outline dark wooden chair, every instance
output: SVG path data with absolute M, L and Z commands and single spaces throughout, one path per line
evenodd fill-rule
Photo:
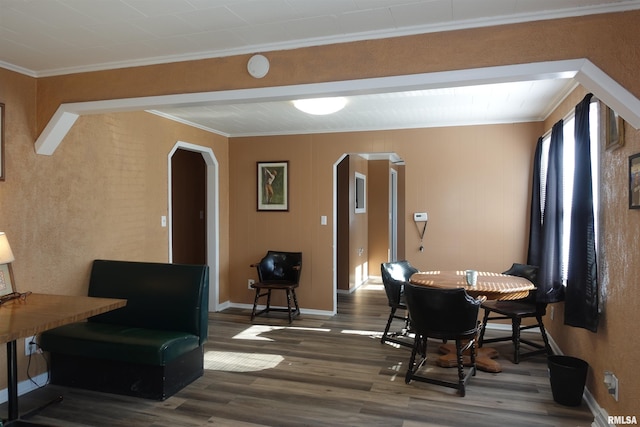
M 254 302 L 251 317 L 252 322 L 256 316 L 274 311 L 281 312 L 287 312 L 289 323 L 291 323 L 294 317 L 299 315 L 300 311 L 296 294 L 296 289 L 299 285 L 302 263 L 302 252 L 292 252 L 272 251 L 270 250 L 260 262 L 250 265 L 257 269 L 258 277 L 258 281 L 251 285 L 255 292 Z M 286 294 L 287 308 L 275 308 L 271 307 L 271 292 L 274 290 L 283 290 Z M 258 312 L 257 308 L 259 299 L 266 296 L 266 307 Z
M 478 344 L 480 348 L 486 343 L 491 343 L 512 340 L 514 348 L 513 362 L 518 364 L 522 357 L 544 354 L 553 355 L 542 319 L 546 312 L 546 303 L 539 303 L 536 299 L 536 290 L 530 292 L 527 298 L 521 300 L 505 301 L 488 300 L 482 303 L 484 314 Z M 488 339 L 484 339 L 487 324 L 489 320 L 499 320 L 506 319 L 511 320 L 512 335 Z M 537 278 L 538 266 L 514 263 L 511 268 L 503 273 L 526 278 L 537 286 Z M 521 331 L 538 327 L 544 343 L 543 345 L 521 337 Z M 537 323 L 523 325 L 522 320 L 528 318 L 535 318 Z M 523 343 L 534 350 L 522 352 L 521 347 Z
M 479 330 L 479 323 L 477 319 L 481 301 L 471 298 L 463 288 L 451 289 L 441 289 L 409 284 L 404 287 L 405 297 L 411 319 L 411 323 L 415 336 L 414 343 L 405 379 L 407 384 L 414 380 L 453 388 L 458 390 L 460 396 L 465 397 L 465 387 L 470 377 L 476 375 L 476 336 Z M 427 358 L 427 344 L 428 338 L 432 338 L 455 341 L 458 377 L 457 381 L 449 381 L 421 374 L 420 371 Z M 468 349 L 470 353 L 470 366 L 465 375 L 465 365 L 463 355 Z M 421 355 L 421 360 L 416 362 L 417 355 Z
M 414 273 L 418 271 L 407 260 L 391 262 L 381 264 L 381 275 L 390 308 L 390 312 L 386 326 L 381 339 L 381 343 L 391 342 L 397 344 L 410 347 L 413 345 L 412 340 L 408 340 L 410 329 L 410 320 L 408 314 L 407 307 L 404 300 L 404 285 Z M 399 331 L 389 333 L 390 329 L 394 320 L 399 320 L 403 322 L 403 328 Z

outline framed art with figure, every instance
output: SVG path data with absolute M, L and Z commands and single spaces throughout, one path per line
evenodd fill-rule
M 273 161 L 269 162 L 257 162 L 257 211 L 288 211 L 289 202 L 288 195 L 288 161 Z
M 629 157 L 629 209 L 640 209 L 640 153 L 638 153 Z

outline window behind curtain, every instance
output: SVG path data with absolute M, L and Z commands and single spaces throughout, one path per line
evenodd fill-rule
M 563 284 L 566 286 L 568 266 L 569 236 L 571 225 L 571 210 L 573 191 L 573 184 L 575 161 L 575 141 L 574 128 L 575 124 L 574 113 L 564 119 L 563 135 L 564 139 L 563 188 L 564 211 L 563 216 L 563 238 L 562 271 Z M 598 225 L 599 209 L 597 201 L 599 200 L 599 170 L 600 112 L 599 102 L 593 101 L 590 105 L 590 124 L 591 158 L 593 178 L 592 186 L 594 205 L 596 248 L 598 247 Z M 548 160 L 548 154 L 551 136 L 549 131 L 543 138 L 543 151 L 540 170 L 541 178 L 541 185 L 540 192 L 542 213 L 544 214 L 546 194 L 546 180 Z

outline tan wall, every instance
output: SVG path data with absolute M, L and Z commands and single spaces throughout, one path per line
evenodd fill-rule
M 362 157 L 356 154 L 349 155 L 350 172 L 349 179 L 350 194 L 349 213 L 350 218 L 349 231 L 349 285 L 351 290 L 359 286 L 368 279 L 369 273 L 369 225 L 370 209 L 368 197 L 365 201 L 366 212 L 360 213 L 355 212 L 356 201 L 355 194 L 356 189 L 355 175 L 356 171 L 366 177 L 366 189 L 365 193 L 368 193 L 370 175 L 369 170 L 369 162 Z
M 35 104 L 36 84 L 35 80 L 0 68 L 0 102 L 5 104 L 4 128 L 5 148 L 5 181 L 0 181 L 0 231 L 6 232 L 16 260 L 13 264 L 14 276 L 14 290 L 21 292 L 32 290 L 33 283 L 27 281 L 27 275 L 31 275 L 28 263 L 24 261 L 25 257 L 34 257 L 30 249 L 27 245 L 47 230 L 55 231 L 55 222 L 48 224 L 47 217 L 37 213 L 37 201 L 42 197 L 42 205 L 47 206 L 46 193 L 31 190 L 40 182 L 48 180 L 46 172 L 52 172 L 46 164 L 41 165 L 32 145 L 35 137 Z M 18 352 L 18 373 L 20 381 L 26 378 L 26 359 Z M 41 286 L 46 286 L 52 276 L 47 270 L 37 269 L 42 279 L 38 281 Z M 6 388 L 6 369 L 0 369 L 0 384 Z M 42 373 L 46 368 L 40 360 L 32 372 Z M 0 351 L 0 366 L 6 367 L 6 351 Z M 36 170 L 36 166 L 46 168 L 45 175 L 40 175 Z M 37 215 L 43 218 L 34 224 L 33 218 Z M 21 341 L 17 345 L 18 350 L 24 348 Z M 42 253 L 37 247 L 34 252 Z M 43 223 L 49 227 L 39 225 Z M 16 162 L 18 158 L 23 160 Z
M 369 160 L 367 164 L 368 172 L 366 176 L 367 180 L 367 214 L 366 247 L 368 271 L 369 276 L 380 276 L 380 264 L 389 261 L 390 249 L 389 245 L 390 239 L 390 191 L 389 182 L 391 169 L 399 169 L 387 160 Z M 400 222 L 404 226 L 404 198 L 398 194 L 399 214 L 403 216 Z M 399 227 L 398 245 L 404 249 L 404 227 Z M 355 251 L 352 256 L 355 260 L 353 267 L 357 269 L 363 264 Z M 364 244 L 364 236 L 357 238 Z M 362 215 L 353 215 L 354 221 Z M 402 259 L 404 251 L 399 251 L 402 255 L 397 259 Z M 362 234 L 357 229 L 354 233 Z M 352 282 L 353 287 L 357 286 Z
M 640 211 L 629 209 L 628 157 L 640 151 L 640 132 L 625 124 L 625 145 L 613 151 L 605 151 L 603 142 L 600 151 L 601 178 L 600 193 L 600 221 L 598 267 L 602 313 L 597 333 L 564 325 L 564 303 L 553 304 L 555 312 L 553 321 L 547 314 L 545 321 L 551 335 L 565 354 L 586 360 L 591 365 L 586 385 L 599 404 L 607 410 L 610 415 L 637 415 L 637 398 L 640 394 L 640 375 L 635 367 L 634 355 L 640 354 L 640 341 L 632 337 L 631 328 L 639 321 L 638 310 L 640 303 L 637 278 L 640 274 L 640 243 L 638 237 L 640 226 Z M 573 92 L 545 122 L 545 128 L 549 129 L 560 119 L 573 110 L 587 93 L 582 87 Z M 604 371 L 613 371 L 619 379 L 620 401 L 616 402 L 603 385 Z
M 35 156 L 32 144 L 61 102 L 319 82 L 578 58 L 587 58 L 635 95 L 640 97 L 640 81 L 637 77 L 640 11 L 483 28 L 265 53 L 272 63 L 266 78 L 254 80 L 245 71 L 249 55 L 39 79 L 37 84 L 31 79 L 0 70 L 0 101 L 7 103 L 7 182 L 0 184 L 0 228 L 8 232 L 16 255 L 16 278 L 22 289 L 80 292 L 88 260 L 97 253 L 112 254 L 117 235 L 95 243 L 104 232 L 91 228 L 100 222 L 93 218 L 80 219 L 105 195 L 115 204 L 127 199 L 117 190 L 136 191 L 126 187 L 121 156 L 132 152 L 114 148 L 105 131 L 119 142 L 122 116 L 114 115 L 80 119 L 53 157 Z M 250 302 L 246 284 L 250 263 L 257 260 L 267 246 L 298 247 L 305 253 L 303 304 L 306 308 L 331 307 L 332 259 L 332 225 L 320 226 L 319 215 L 332 216 L 332 166 L 342 152 L 397 151 L 406 161 L 406 220 L 412 212 L 428 210 L 430 218 L 422 254 L 414 228 L 406 228 L 406 258 L 421 268 L 483 268 L 499 270 L 524 254 L 526 243 L 524 222 L 528 209 L 529 157 L 541 124 L 461 128 L 451 134 L 451 129 L 414 130 L 391 132 L 234 139 L 229 150 L 229 170 L 222 160 L 221 179 L 229 178 L 230 194 L 221 194 L 221 230 L 225 230 L 227 212 L 232 212 L 228 234 L 221 235 L 221 301 Z M 597 334 L 551 325 L 554 336 L 565 352 L 588 359 L 593 368 L 588 387 L 609 414 L 634 414 L 639 379 L 632 357 L 637 354 L 637 341 L 628 335 L 628 327 L 638 321 L 638 293 L 632 290 L 639 272 L 637 232 L 640 218 L 626 208 L 626 158 L 640 149 L 638 132 L 627 127 L 627 145 L 604 156 L 603 164 L 603 244 L 600 273 L 608 287 L 601 331 Z M 288 214 L 255 212 L 255 160 L 294 158 L 291 167 L 292 210 Z M 125 208 L 136 218 L 122 226 L 103 220 L 120 233 L 138 223 L 146 238 L 136 244 L 124 235 L 123 255 L 159 259 L 167 252 L 155 246 L 164 236 L 155 229 L 166 190 L 150 188 L 143 205 Z M 621 380 L 621 400 L 617 403 L 606 394 L 601 380 L 603 367 L 613 367 Z M 161 170 L 166 161 L 154 152 L 141 166 Z M 134 136 L 148 142 L 146 131 L 155 136 L 154 145 L 165 138 L 148 125 L 144 135 Z M 214 141 L 216 154 L 225 150 L 217 137 L 206 136 Z M 93 170 L 121 175 L 95 177 Z M 503 230 L 520 230 L 507 236 L 494 237 Z M 154 150 L 132 143 L 146 155 Z M 85 140 L 104 142 L 89 149 Z M 232 236 L 227 253 L 223 239 Z M 93 192 L 93 185 L 104 190 L 104 195 Z M 143 121 L 160 119 L 134 115 Z M 166 151 L 166 142 L 153 148 Z M 143 178 L 138 185 L 151 185 Z M 86 254 L 77 245 L 89 247 Z
M 333 302 L 332 289 L 333 167 L 344 153 L 395 152 L 406 161 L 405 214 L 400 220 L 412 222 L 412 212 L 430 212 L 424 252 L 417 251 L 420 243 L 415 227 L 407 226 L 404 237 L 410 262 L 420 268 L 467 269 L 502 271 L 515 261 L 525 259 L 531 161 L 537 139 L 542 132 L 541 122 L 509 125 L 481 126 L 268 137 L 232 138 L 230 144 L 230 203 L 233 213 L 230 223 L 231 245 L 230 283 L 244 284 L 231 287 L 231 301 L 250 303 L 252 297 L 245 284 L 249 274 L 255 274 L 247 267 L 270 248 L 304 251 L 304 263 L 301 286 L 298 292 L 301 306 L 308 309 L 331 310 Z M 275 159 L 288 160 L 290 173 L 290 211 L 285 213 L 255 212 L 255 163 Z M 367 260 L 367 224 L 361 229 L 353 223 L 349 226 L 354 236 L 350 243 L 351 271 Z M 352 168 L 366 174 L 368 187 L 371 174 L 364 159 L 353 156 L 356 163 Z M 320 225 L 320 215 L 328 215 L 328 226 Z M 359 221 L 364 214 L 354 214 L 350 221 Z M 365 251 L 362 257 L 356 257 L 359 246 Z M 369 264 L 369 270 L 375 273 L 380 267 Z
M 386 160 L 376 160 L 374 161 L 369 161 L 368 192 L 368 202 L 369 224 L 368 228 L 369 242 L 369 255 L 368 259 L 370 267 L 370 275 L 375 276 L 380 276 L 380 264 L 389 261 L 389 249 L 390 235 L 389 231 L 390 221 L 389 215 L 390 209 L 389 197 L 390 197 L 389 177 L 390 173 L 390 162 Z
M 37 128 L 39 134 L 61 102 L 125 98 L 142 96 L 211 91 L 255 87 L 263 87 L 442 71 L 566 59 L 587 58 L 632 92 L 640 96 L 640 83 L 635 62 L 619 60 L 636 51 L 640 36 L 637 31 L 637 23 L 640 18 L 640 11 L 600 15 L 490 27 L 314 47 L 264 53 L 270 61 L 270 71 L 263 79 L 253 79 L 245 70 L 250 55 L 246 55 L 70 75 L 41 78 L 38 82 Z
M 168 228 L 161 227 L 160 217 L 167 214 L 168 198 L 168 154 L 178 140 L 212 148 L 221 168 L 220 190 L 221 230 L 219 235 L 222 271 L 226 271 L 228 255 L 228 237 L 227 142 L 226 138 L 142 112 L 86 116 L 80 117 L 53 157 L 36 155 L 33 147 L 35 123 L 35 80 L 0 69 L 0 102 L 6 103 L 6 182 L 0 182 L 0 230 L 6 232 L 16 258 L 13 264 L 16 286 L 19 291 L 81 295 L 86 293 L 91 260 L 98 258 L 166 262 L 168 258 Z M 222 280 L 222 298 L 229 299 L 225 275 Z M 25 377 L 24 360 L 20 359 L 19 375 Z M 44 366 L 36 366 L 30 373 L 43 370 Z

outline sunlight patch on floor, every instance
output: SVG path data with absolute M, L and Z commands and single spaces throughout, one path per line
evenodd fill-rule
M 296 330 L 300 330 L 322 332 L 330 332 L 330 329 L 322 328 L 296 327 L 273 326 L 267 325 L 252 325 L 250 327 L 235 335 L 232 339 L 248 340 L 273 341 L 273 339 L 265 337 L 259 336 L 259 335 L 270 332 L 276 330 L 289 329 Z
M 332 329 L 325 328 L 321 328 L 303 327 L 286 327 L 286 329 L 298 330 L 302 330 L 320 332 L 330 332 L 331 330 Z
M 344 334 L 357 335 L 370 336 L 378 338 L 382 338 L 382 332 L 380 331 L 376 331 L 356 330 L 342 330 L 341 333 Z
M 215 351 L 207 351 L 204 355 L 204 368 L 208 370 L 224 371 L 229 372 L 250 372 L 268 369 L 276 367 L 284 359 L 281 355 L 250 353 L 229 352 Z
M 283 329 L 285 328 L 280 326 L 260 325 L 253 325 L 248 328 L 233 337 L 232 339 L 249 340 L 274 341 L 269 338 L 259 336 L 260 334 L 269 332 L 275 330 Z
M 358 289 L 367 290 L 384 290 L 384 285 L 382 284 L 367 282 Z

